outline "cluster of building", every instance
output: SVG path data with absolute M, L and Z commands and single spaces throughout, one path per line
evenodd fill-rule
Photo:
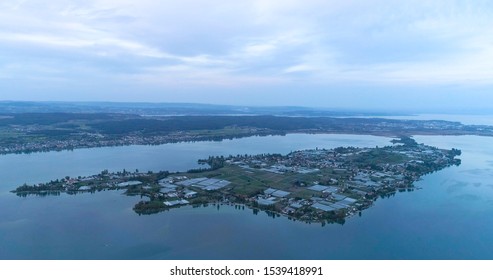
M 140 145 L 157 145 L 169 143 L 196 141 L 217 140 L 204 135 L 201 135 L 195 132 L 188 132 L 184 131 L 158 135 L 141 135 L 137 134 L 127 135 L 105 135 L 98 133 L 80 132 L 65 136 L 61 139 L 56 137 L 47 137 L 42 141 L 34 141 L 28 136 L 24 138 L 20 137 L 14 141 L 0 142 L 0 154 L 23 153 L 43 152 L 54 151 L 70 150 L 82 148 L 110 147 L 117 146 Z M 251 130 L 254 131 L 240 136 L 250 136 L 256 134 L 268 134 L 262 130 Z M 235 135 L 225 136 L 223 138 L 231 138 Z M 219 136 L 218 140 L 223 139 Z
M 220 190 L 232 183 L 226 180 L 203 177 L 189 179 L 187 176 L 171 176 L 171 177 L 162 179 L 158 181 L 160 188 L 158 194 L 163 200 L 164 205 L 171 207 L 180 205 L 190 204 L 187 199 L 194 198 L 204 193 Z M 201 190 L 201 193 L 197 192 Z
M 307 220 L 313 220 L 313 211 L 307 217 L 306 209 L 310 208 L 324 212 L 343 211 L 346 215 L 350 215 L 371 205 L 375 198 L 379 195 L 394 193 L 398 189 L 411 189 L 413 182 L 426 173 L 438 170 L 458 162 L 454 158 L 455 154 L 447 150 L 442 150 L 421 144 L 413 145 L 397 145 L 380 148 L 360 148 L 322 149 L 306 150 L 293 152 L 285 156 L 275 154 L 271 155 L 241 156 L 227 158 L 227 162 L 238 166 L 246 170 L 257 170 L 274 173 L 279 175 L 296 173 L 300 174 L 300 179 L 305 174 L 330 170 L 330 174 L 342 174 L 342 176 L 337 176 L 328 180 L 323 185 L 318 181 L 311 181 L 297 190 L 307 190 L 312 192 L 312 197 L 302 199 L 298 197 L 296 191 L 292 193 L 287 191 L 291 186 L 282 189 L 268 188 L 261 194 L 255 196 L 252 200 L 259 206 L 278 211 L 288 215 L 296 215 Z M 368 152 L 380 157 L 367 164 Z M 388 157 L 393 157 L 390 161 L 385 161 Z

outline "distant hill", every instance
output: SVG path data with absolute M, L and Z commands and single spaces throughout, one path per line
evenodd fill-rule
M 355 110 L 334 109 L 324 108 L 314 108 L 295 106 L 243 106 L 221 105 L 186 103 L 141 103 L 119 102 L 40 102 L 18 101 L 0 101 L 0 114 L 19 113 L 107 113 L 130 114 L 153 116 L 185 116 L 224 115 L 235 116 L 258 115 L 295 116 L 318 117 L 327 116 L 340 117 L 349 116 L 387 116 L 396 114 L 399 112 L 382 112 Z

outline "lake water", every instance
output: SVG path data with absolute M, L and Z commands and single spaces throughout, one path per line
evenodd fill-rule
M 141 198 L 124 196 L 118 191 L 107 191 L 94 194 L 86 194 L 20 198 L 8 191 L 24 183 L 37 183 L 68 176 L 89 175 L 98 173 L 104 169 L 115 171 L 125 169 L 182 171 L 197 166 L 197 159 L 213 155 L 272 153 L 287 153 L 294 150 L 312 148 L 332 148 L 340 146 L 374 147 L 388 145 L 390 138 L 372 136 L 291 134 L 286 136 L 254 137 L 214 142 L 179 143 L 156 146 L 137 146 L 85 149 L 72 151 L 0 156 L 0 259 L 493 259 L 493 138 L 470 136 L 420 136 L 414 138 L 419 142 L 443 148 L 458 148 L 462 150 L 462 166 L 448 168 L 427 176 L 415 184 L 423 189 L 412 192 L 397 193 L 395 197 L 378 200 L 372 208 L 363 211 L 362 215 L 349 218 L 344 225 L 332 225 L 308 224 L 292 221 L 284 217 L 272 218 L 261 212 L 254 216 L 252 209 L 228 206 L 197 208 L 185 207 L 149 216 L 138 216 L 131 208 Z
M 367 118 L 375 118 L 373 117 L 382 118 L 396 119 L 407 120 L 440 120 L 456 122 L 460 122 L 466 125 L 493 125 L 493 116 L 486 114 L 465 114 L 467 115 L 461 114 L 418 114 L 416 115 L 389 116 L 364 116 Z M 357 117 L 362 117 L 360 116 L 354 116 Z

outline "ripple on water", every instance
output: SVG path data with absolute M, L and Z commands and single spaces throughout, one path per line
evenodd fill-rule
M 446 190 L 449 194 L 457 192 L 462 190 L 470 184 L 467 182 L 454 180 L 454 183 L 448 185 Z
M 493 174 L 493 170 L 489 168 L 481 169 L 477 168 L 479 169 L 470 169 L 459 171 L 462 173 L 474 175 L 482 175 L 491 176 Z
M 471 201 L 478 201 L 482 199 L 480 196 L 472 194 L 464 194 L 460 195 L 454 196 L 454 198 L 462 200 Z

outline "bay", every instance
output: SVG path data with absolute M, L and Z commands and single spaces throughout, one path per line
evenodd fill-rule
M 149 216 L 138 216 L 131 208 L 141 198 L 124 196 L 119 191 L 107 191 L 94 194 L 86 194 L 20 198 L 8 191 L 21 184 L 42 182 L 67 176 L 90 175 L 105 169 L 116 171 L 124 169 L 183 171 L 197 166 L 197 160 L 212 155 L 272 153 L 287 153 L 294 150 L 312 148 L 332 148 L 340 146 L 374 147 L 388 145 L 390 138 L 358 135 L 324 135 L 291 134 L 284 136 L 254 137 L 214 142 L 177 143 L 154 146 L 135 146 L 86 149 L 70 151 L 0 156 L 0 259 L 493 259 L 493 221 L 489 218 L 493 213 L 493 142 L 491 138 L 471 136 L 418 136 L 416 141 L 444 148 L 458 148 L 462 150 L 460 167 L 451 167 L 426 176 L 415 184 L 422 189 L 411 192 L 399 193 L 388 199 L 381 199 L 359 216 L 349 218 L 344 225 L 307 224 L 290 220 L 285 217 L 272 218 L 261 212 L 254 216 L 252 209 L 225 205 L 194 208 L 185 207 Z
M 487 114 L 418 114 L 414 115 L 404 115 L 384 116 L 384 118 L 406 120 L 439 120 L 455 122 L 459 122 L 465 125 L 486 125 L 490 126 L 493 125 L 493 115 Z M 381 117 L 383 116 L 364 116 L 367 118 Z

